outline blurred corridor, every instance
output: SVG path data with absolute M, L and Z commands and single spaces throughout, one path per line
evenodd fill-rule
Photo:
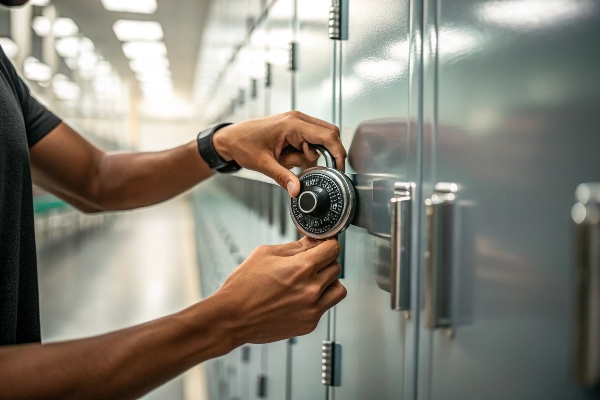
M 111 223 L 83 234 L 66 238 L 50 248 L 42 248 L 38 255 L 42 327 L 42 335 L 45 342 L 59 341 L 85 337 L 100 334 L 152 320 L 180 310 L 200 299 L 198 274 L 196 269 L 192 213 L 188 199 L 184 197 L 162 205 L 121 215 Z M 147 399 L 191 400 L 202 399 L 203 380 L 198 368 L 147 395 Z

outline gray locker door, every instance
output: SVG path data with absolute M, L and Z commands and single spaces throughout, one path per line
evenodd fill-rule
M 329 39 L 327 34 L 328 24 L 328 12 L 329 2 L 320 0 L 299 0 L 297 6 L 298 19 L 297 52 L 297 100 L 296 109 L 304 113 L 326 121 L 332 122 L 332 71 L 333 43 Z M 321 343 L 328 338 L 328 312 L 322 318 L 318 326 L 312 333 L 295 339 L 295 343 L 292 347 L 292 383 L 291 392 L 293 400 L 313 400 L 325 399 L 326 389 L 321 382 Z
M 269 71 L 265 77 L 268 81 L 265 90 L 265 115 L 273 115 L 292 110 L 293 101 L 291 93 L 292 74 L 288 67 L 288 45 L 293 35 L 293 21 L 294 9 L 292 0 L 279 0 L 273 4 L 269 10 L 266 22 L 265 49 L 265 56 Z M 266 398 L 276 400 L 287 399 L 290 385 L 289 368 L 289 344 L 286 340 L 265 345 L 266 349 L 263 353 L 263 366 L 266 370 Z M 294 233 L 288 223 L 283 242 L 295 241 Z
M 575 286 L 574 231 L 571 216 L 575 190 L 581 182 L 600 182 L 600 132 L 600 82 L 599 78 L 600 10 L 594 1 L 504 1 L 449 0 L 426 2 L 426 78 L 436 79 L 426 86 L 436 90 L 425 91 L 425 188 L 430 196 L 439 181 L 458 184 L 454 205 L 443 209 L 437 197 L 433 212 L 444 231 L 433 233 L 434 249 L 446 248 L 450 252 L 438 252 L 431 258 L 449 274 L 431 293 L 439 299 L 451 299 L 435 309 L 443 316 L 448 305 L 453 337 L 446 328 L 430 329 L 422 325 L 420 333 L 420 399 L 579 399 L 588 398 L 575 382 L 572 370 Z M 423 273 L 423 288 L 431 283 Z M 424 323 L 428 316 L 424 311 L 420 322 Z M 424 305 L 431 300 L 424 294 Z
M 409 2 L 394 0 L 368 1 L 349 1 L 349 40 L 337 43 L 342 46 L 341 69 L 341 117 L 343 141 L 349 150 L 351 166 L 359 176 L 387 175 L 391 181 L 414 182 L 418 179 L 417 157 L 409 151 L 408 109 L 409 81 Z M 414 384 L 405 376 L 405 369 L 414 369 L 414 323 L 402 313 L 391 309 L 390 293 L 381 289 L 378 283 L 382 277 L 377 273 L 390 268 L 390 237 L 375 235 L 364 229 L 351 226 L 346 235 L 345 275 L 342 281 L 348 290 L 348 296 L 337 308 L 335 318 L 335 340 L 342 346 L 340 386 L 333 389 L 337 399 L 409 399 L 413 397 Z M 373 219 L 380 219 L 379 224 L 387 225 L 388 234 L 391 222 L 387 205 L 391 199 L 393 191 L 384 195 L 382 213 L 374 212 Z M 374 193 L 362 193 L 359 202 L 371 202 Z

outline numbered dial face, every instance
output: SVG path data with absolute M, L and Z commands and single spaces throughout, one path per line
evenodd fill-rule
M 327 238 L 337 235 L 347 228 L 353 216 L 355 196 L 353 187 L 350 181 L 339 171 L 317 167 L 300 174 L 301 190 L 299 197 L 290 199 L 290 210 L 292 218 L 299 230 L 308 236 L 316 238 Z

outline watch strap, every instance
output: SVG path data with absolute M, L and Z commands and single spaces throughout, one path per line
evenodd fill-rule
M 197 140 L 198 149 L 201 156 L 211 169 L 215 170 L 221 173 L 228 173 L 235 172 L 241 169 L 241 166 L 233 160 L 231 161 L 226 161 L 222 159 L 214 148 L 213 139 L 214 133 L 220 129 L 227 126 L 232 125 L 232 123 L 220 123 L 199 133 Z

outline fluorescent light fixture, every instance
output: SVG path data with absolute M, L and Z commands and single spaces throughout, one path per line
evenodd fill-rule
M 53 32 L 56 37 L 61 37 L 74 36 L 79 33 L 79 28 L 72 19 L 68 18 L 59 18 L 55 20 L 53 27 Z
M 67 76 L 60 74 L 56 74 L 52 80 L 52 89 L 56 97 L 62 100 L 75 100 L 79 99 L 81 90 L 77 84 L 69 80 Z
M 166 75 L 158 74 L 137 74 L 136 77 L 139 82 L 143 85 L 151 85 L 155 84 L 157 85 L 161 84 L 166 83 L 172 86 L 172 79 L 170 74 Z
M 144 21 L 122 20 L 117 20 L 113 25 L 113 29 L 117 37 L 121 41 L 128 41 L 143 40 L 151 41 L 162 40 L 164 36 L 161 24 L 154 21 Z
M 167 58 L 163 57 L 153 57 L 145 59 L 144 58 L 132 60 L 129 64 L 132 71 L 137 72 L 141 72 L 145 71 L 149 69 L 169 69 L 169 62 Z
M 113 70 L 111 64 L 107 61 L 101 61 L 96 65 L 95 72 L 96 76 L 108 76 L 112 74 Z
M 34 6 L 47 6 L 50 4 L 50 0 L 32 0 L 28 3 Z
M 61 57 L 66 58 L 71 58 L 75 57 L 79 54 L 80 48 L 80 39 L 76 37 L 67 37 L 56 40 L 55 44 L 55 48 L 57 52 Z
M 75 57 L 71 57 L 73 58 L 65 58 L 65 60 L 64 60 L 68 68 L 72 70 L 76 70 L 78 66 L 78 59 Z
M 86 71 L 90 71 L 94 69 L 98 63 L 99 57 L 95 53 L 91 52 L 85 52 L 80 54 L 77 65 L 79 70 Z
M 137 13 L 150 14 L 154 13 L 157 9 L 157 4 L 156 0 L 102 0 L 102 3 L 108 11 L 126 12 Z
M 122 45 L 124 53 L 127 58 L 132 59 L 142 58 L 150 56 L 165 56 L 167 52 L 166 45 L 162 42 L 150 42 L 135 41 L 131 42 L 127 42 Z
M 554 25 L 573 20 L 588 15 L 593 15 L 594 1 L 550 0 L 539 1 L 537 0 L 513 0 L 509 1 L 492 1 L 483 3 L 478 10 L 478 16 L 488 22 L 492 24 L 506 28 L 519 29 L 535 29 Z
M 47 17 L 42 16 L 38 16 L 33 19 L 32 26 L 33 29 L 36 34 L 41 37 L 45 37 L 49 35 L 52 29 L 51 20 Z
M 52 77 L 52 72 L 51 67 L 41 62 L 34 57 L 28 56 L 24 61 L 23 68 L 24 76 L 28 79 L 34 81 L 41 82 L 45 82 L 49 81 Z
M 10 59 L 14 58 L 18 53 L 18 46 L 14 41 L 9 38 L 5 37 L 0 37 L 0 45 L 4 51 L 7 57 Z

